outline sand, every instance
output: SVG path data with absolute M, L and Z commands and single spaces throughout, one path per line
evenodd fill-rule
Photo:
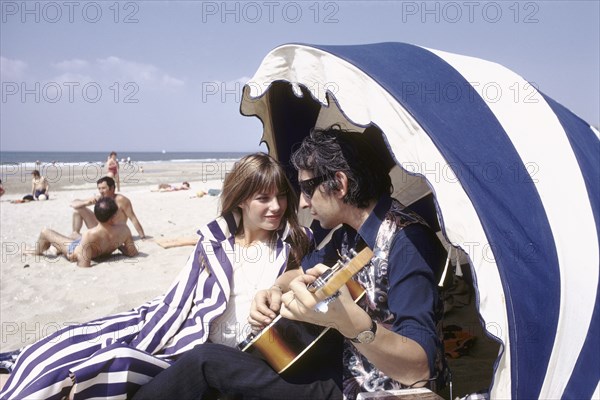
M 91 268 L 81 268 L 54 253 L 54 249 L 44 256 L 22 255 L 23 248 L 32 249 L 42 227 L 48 227 L 67 235 L 71 232 L 72 210 L 69 205 L 72 200 L 89 198 L 97 193 L 95 182 L 82 178 L 82 168 L 51 182 L 50 200 L 16 204 L 9 201 L 22 198 L 29 190 L 29 182 L 20 182 L 18 176 L 2 181 L 7 192 L 0 200 L 1 265 L 0 270 L 0 319 L 1 327 L 0 352 L 12 350 L 33 342 L 69 324 L 85 322 L 107 315 L 128 310 L 144 303 L 165 292 L 181 270 L 193 250 L 192 246 L 165 249 L 156 243 L 155 239 L 194 236 L 198 228 L 217 216 L 219 196 L 205 195 L 199 198 L 196 192 L 207 192 L 211 189 L 220 190 L 225 172 L 231 169 L 232 163 L 165 163 L 143 165 L 144 172 L 135 174 L 136 181 L 122 179 L 120 192 L 131 200 L 133 208 L 149 239 L 141 240 L 130 221 L 130 227 L 140 254 L 133 258 L 124 257 L 117 252 L 99 262 L 94 261 Z M 172 192 L 155 192 L 159 182 L 178 184 L 184 181 L 190 181 L 191 190 Z

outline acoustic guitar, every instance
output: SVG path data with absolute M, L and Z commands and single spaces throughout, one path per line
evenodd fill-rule
M 258 333 L 249 335 L 245 340 L 238 344 L 238 348 L 242 351 L 257 355 L 266 360 L 277 373 L 281 374 L 298 360 L 327 332 L 330 328 L 299 321 L 288 320 L 278 315 L 271 323 Z M 373 253 L 368 247 L 358 252 L 350 251 L 351 257 L 344 257 L 307 287 L 321 301 L 316 308 L 323 307 L 337 297 L 339 289 L 346 284 L 354 300 L 358 301 L 365 293 L 363 288 L 351 278 L 371 260 Z

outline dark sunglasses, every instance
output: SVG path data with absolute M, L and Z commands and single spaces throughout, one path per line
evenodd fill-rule
M 299 181 L 299 185 L 301 193 L 309 199 L 311 199 L 317 187 L 329 178 L 325 175 L 321 175 L 323 176 L 318 176 L 307 180 Z

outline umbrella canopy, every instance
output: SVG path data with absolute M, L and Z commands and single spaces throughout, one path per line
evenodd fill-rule
M 361 129 L 380 145 L 383 162 L 398 166 L 401 178 L 394 181 L 398 191 L 414 202 L 431 192 L 443 238 L 468 256 L 477 292 L 477 304 L 484 329 L 503 344 L 495 366 L 491 397 L 496 398 L 588 398 L 600 395 L 600 303 L 599 298 L 600 144 L 598 131 L 507 68 L 488 61 L 402 43 L 381 43 L 347 46 L 282 45 L 269 53 L 244 89 L 241 113 L 260 117 L 264 127 L 263 137 L 271 154 L 286 164 L 293 149 L 313 127 L 333 122 Z

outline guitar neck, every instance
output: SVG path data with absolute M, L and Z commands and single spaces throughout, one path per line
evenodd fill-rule
M 372 250 L 367 247 L 365 247 L 345 265 L 330 278 L 325 284 L 325 285 L 316 290 L 315 294 L 318 299 L 322 300 L 333 295 L 343 286 L 359 271 L 368 264 L 373 255 Z

